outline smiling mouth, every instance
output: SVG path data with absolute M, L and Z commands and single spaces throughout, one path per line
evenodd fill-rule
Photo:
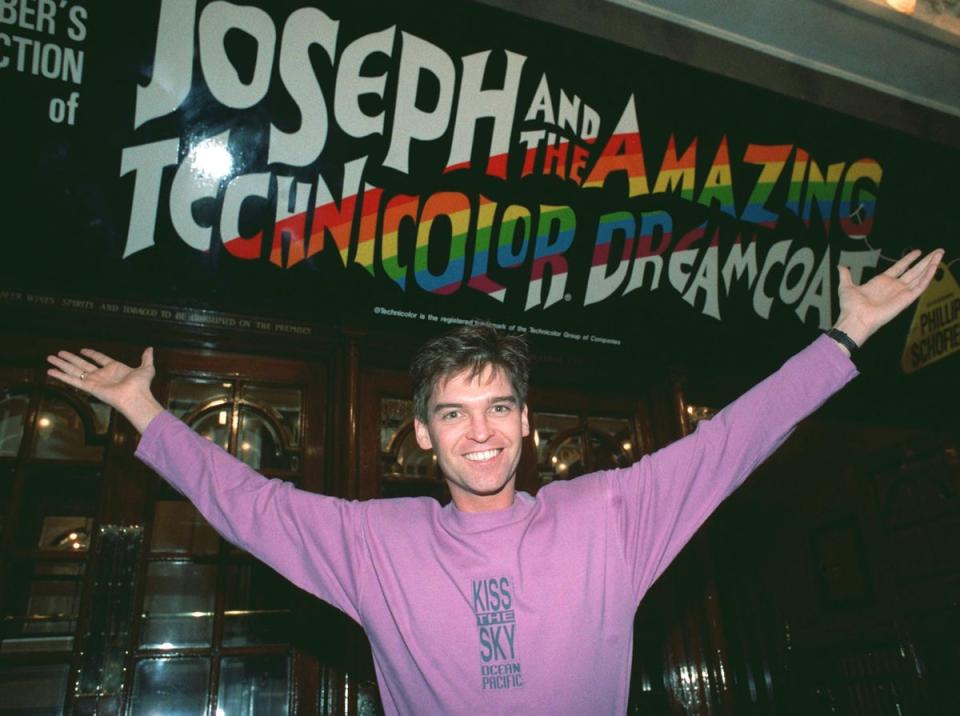
M 502 448 L 498 448 L 494 449 L 490 449 L 482 451 L 467 453 L 463 455 L 464 458 L 471 461 L 480 462 L 491 459 L 497 455 L 502 451 Z

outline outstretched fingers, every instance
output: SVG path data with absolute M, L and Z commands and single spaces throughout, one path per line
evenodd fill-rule
M 910 266 L 922 253 L 920 250 L 916 249 L 909 252 L 882 273 L 885 275 L 895 278 L 901 277 Z
M 47 375 L 64 383 L 73 387 L 84 389 L 87 387 L 84 383 L 85 373 L 70 365 L 54 356 L 48 356 L 48 362 L 57 367 L 47 369 Z
M 69 375 L 78 377 L 82 374 L 90 373 L 99 369 L 99 366 L 91 363 L 83 357 L 67 351 L 59 351 L 56 356 L 48 356 L 48 362 L 56 366 L 64 372 Z
M 931 253 L 924 260 L 919 262 L 904 273 L 900 278 L 912 289 L 922 286 L 921 291 L 926 288 L 936 271 L 943 255 L 942 251 L 938 250 Z
M 47 370 L 48 375 L 69 385 L 91 393 L 94 389 L 93 383 L 99 383 L 102 369 L 116 361 L 97 351 L 84 348 L 78 354 L 63 350 L 59 351 L 56 355 L 49 355 L 46 360 L 53 367 Z M 90 381 L 92 375 L 97 375 L 97 380 Z
M 80 352 L 82 355 L 96 362 L 99 367 L 104 367 L 113 362 L 113 359 L 108 356 L 93 349 L 83 348 Z

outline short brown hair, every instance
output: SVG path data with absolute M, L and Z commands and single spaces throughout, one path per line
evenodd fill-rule
M 433 390 L 438 383 L 464 371 L 469 371 L 470 379 L 478 377 L 488 365 L 505 374 L 511 386 L 514 397 L 520 407 L 526 403 L 529 377 L 529 352 L 525 337 L 499 333 L 496 328 L 486 322 L 458 327 L 443 335 L 431 339 L 418 350 L 412 361 L 410 371 L 413 383 L 415 416 L 424 424 L 428 419 L 428 406 Z

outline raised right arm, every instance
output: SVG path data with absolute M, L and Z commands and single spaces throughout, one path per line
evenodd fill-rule
M 139 444 L 136 455 L 187 497 L 222 536 L 260 559 L 298 586 L 340 609 L 359 622 L 359 557 L 362 553 L 360 521 L 361 504 L 304 491 L 283 480 L 266 478 L 212 442 L 198 435 L 182 422 L 165 411 L 151 421 Z
M 224 538 L 250 552 L 298 586 L 329 602 L 359 622 L 358 557 L 361 550 L 360 504 L 303 491 L 280 479 L 267 479 L 163 410 L 149 388 L 155 373 L 151 348 L 144 351 L 141 364 L 135 369 L 94 350 L 84 349 L 79 355 L 63 351 L 47 359 L 53 367 L 47 374 L 100 399 L 123 414 L 143 434 L 136 455 L 186 496 Z

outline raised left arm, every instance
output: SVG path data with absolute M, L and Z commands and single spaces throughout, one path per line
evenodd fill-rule
M 920 250 L 911 251 L 885 271 L 860 285 L 854 284 L 848 267 L 840 266 L 838 294 L 840 307 L 840 314 L 834 327 L 847 334 L 860 347 L 877 330 L 892 319 L 917 299 L 930 283 L 944 255 L 943 249 L 937 249 L 920 260 Z

